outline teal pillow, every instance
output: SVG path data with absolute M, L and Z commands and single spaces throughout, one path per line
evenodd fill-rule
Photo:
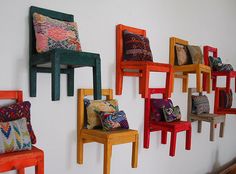
M 26 118 L 22 118 L 14 121 L 6 122 L 0 122 L 0 154 L 8 152 L 18 151 L 25 150 L 30 150 L 32 147 L 31 141 L 28 129 L 27 130 L 27 125 Z

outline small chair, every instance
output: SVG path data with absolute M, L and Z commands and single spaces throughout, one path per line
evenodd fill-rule
M 78 125 L 77 132 L 77 163 L 79 164 L 83 164 L 83 147 L 85 143 L 95 142 L 99 143 L 104 144 L 104 162 L 103 173 L 106 174 L 110 174 L 111 155 L 112 153 L 112 146 L 115 145 L 127 143 L 132 143 L 132 168 L 137 168 L 138 158 L 138 131 L 129 129 L 122 130 L 106 131 L 101 130 L 97 129 L 88 129 L 84 128 L 84 113 L 84 97 L 89 95 L 93 95 L 93 90 L 91 89 L 78 89 L 78 111 L 77 122 L 78 120 L 77 127 Z M 112 89 L 102 89 L 102 96 L 106 96 L 106 100 L 110 100 L 113 99 L 113 94 Z
M 221 101 L 220 96 L 220 91 L 222 90 L 227 91 L 227 89 L 226 88 L 222 88 L 216 87 L 215 89 L 215 93 L 214 108 L 214 113 L 217 114 L 236 114 L 236 108 L 220 108 L 220 99 Z
M 42 53 L 37 53 L 36 48 L 36 41 L 34 28 L 33 21 L 33 13 L 37 13 L 56 19 L 64 21 L 73 22 L 75 17 L 72 15 L 54 11 L 36 7 L 32 6 L 30 7 L 29 26 L 29 58 L 30 96 L 35 98 L 36 96 L 37 73 L 51 73 L 52 97 L 53 102 L 60 99 L 60 74 L 67 74 L 67 96 L 74 96 L 74 68 L 83 67 L 93 67 L 93 81 L 94 95 L 95 99 L 101 99 L 101 74 L 100 55 L 95 53 L 72 51 L 74 50 L 58 49 L 58 48 Z M 50 67 L 43 67 L 39 65 L 47 64 L 50 63 Z
M 32 166 L 35 166 L 35 173 L 38 174 L 44 174 L 44 152 L 36 147 L 32 146 L 32 149 L 30 150 L 16 152 L 12 152 L 3 154 L 0 154 L 0 173 L 2 172 L 6 172 L 12 170 L 17 170 L 17 174 L 25 174 L 25 172 L 24 168 Z M 0 91 L 0 99 L 4 99 L 5 100 L 7 99 L 16 100 L 16 102 L 22 102 L 23 98 L 22 95 L 22 91 Z
M 204 86 L 205 84 L 205 89 L 203 90 L 207 90 L 208 93 L 210 93 L 210 83 L 211 73 L 211 69 L 209 66 L 202 64 L 197 64 L 179 65 L 175 64 L 177 56 L 176 57 L 175 45 L 177 44 L 181 45 L 186 46 L 188 45 L 188 41 L 180 39 L 175 37 L 171 37 L 170 39 L 169 48 L 169 59 L 170 63 L 173 67 L 174 71 L 174 77 L 177 78 L 182 78 L 182 90 L 183 92 L 187 92 L 188 86 L 188 79 L 189 79 L 188 75 L 192 73 L 196 74 L 196 87 L 198 92 L 202 92 Z M 205 74 L 205 83 L 203 80 L 204 85 L 202 85 L 201 75 L 202 73 Z
M 173 69 L 171 65 L 167 64 L 160 63 L 156 63 L 151 61 L 125 61 L 124 58 L 124 50 L 123 35 L 123 31 L 126 30 L 133 33 L 147 37 L 146 36 L 146 31 L 142 29 L 134 28 L 120 24 L 116 26 L 116 95 L 122 95 L 123 77 L 126 76 L 139 77 L 139 92 L 142 96 L 143 98 L 147 97 L 148 93 L 149 82 L 150 72 L 165 72 L 167 73 L 166 78 L 166 85 L 165 83 L 166 91 L 167 95 L 170 96 L 171 94 L 171 90 L 173 79 Z
M 232 78 L 234 78 L 235 80 L 235 91 L 236 93 L 236 71 L 226 71 L 222 72 L 214 71 L 212 69 L 211 75 L 212 81 L 213 79 L 212 84 L 212 88 L 214 91 L 217 85 L 217 77 L 221 76 L 225 76 L 226 78 L 226 89 L 228 93 L 230 90 L 230 83 Z M 212 53 L 213 53 L 213 57 L 218 57 L 218 49 L 210 46 L 204 46 L 204 59 L 205 65 L 210 65 L 209 60 L 209 54 Z M 205 75 L 203 78 L 206 79 Z
M 149 88 L 148 93 L 148 98 L 145 98 L 145 102 L 144 121 L 144 148 L 149 148 L 150 138 L 150 132 L 161 131 L 161 143 L 166 145 L 167 141 L 167 132 L 170 132 L 171 134 L 170 148 L 169 155 L 173 157 L 174 156 L 175 156 L 176 143 L 177 135 L 178 132 L 186 131 L 186 140 L 185 149 L 190 151 L 191 147 L 191 123 L 187 121 L 183 121 L 165 122 L 161 121 L 157 122 L 156 121 L 152 121 L 150 116 L 151 114 L 151 109 L 150 102 L 152 93 L 153 94 L 162 94 L 163 98 L 167 98 L 166 92 L 164 88 Z
M 214 114 L 210 113 L 206 114 L 198 114 L 200 115 L 194 114 L 192 112 L 192 105 L 193 105 L 192 101 L 192 97 L 193 93 L 197 93 L 197 91 L 195 88 L 189 88 L 188 91 L 188 104 L 187 115 L 188 121 L 198 121 L 198 133 L 201 133 L 202 127 L 202 121 L 209 122 L 210 124 L 210 141 L 214 141 L 215 134 L 215 130 L 216 124 L 220 123 L 220 129 L 219 136 L 222 137 L 224 136 L 225 118 L 226 116 L 223 114 Z M 198 93 L 200 95 L 202 95 L 202 93 Z

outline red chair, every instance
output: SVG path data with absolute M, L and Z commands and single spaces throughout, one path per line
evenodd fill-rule
M 124 30 L 128 30 L 130 32 L 144 36 L 146 36 L 146 31 L 142 29 L 134 28 L 120 24 L 116 26 L 116 95 L 122 95 L 123 77 L 126 76 L 139 77 L 139 92 L 142 96 L 144 98 L 148 96 L 149 79 L 150 73 L 151 72 L 165 72 L 167 73 L 166 78 L 166 85 L 165 87 L 167 95 L 170 96 L 171 94 L 172 85 L 173 81 L 173 69 L 171 65 L 170 64 L 156 63 L 149 61 L 125 61 L 123 58 L 124 53 L 123 48 L 123 32 Z M 127 70 L 131 70 L 132 71 L 127 71 Z
M 211 77 L 213 81 L 212 84 L 212 90 L 216 90 L 215 89 L 217 85 L 217 77 L 220 76 L 225 76 L 226 78 L 226 89 L 228 93 L 230 90 L 230 86 L 231 78 L 235 78 L 235 93 L 236 91 L 236 71 L 223 72 L 219 72 L 215 71 L 212 70 Z M 209 65 L 209 53 L 213 52 L 213 57 L 218 57 L 218 49 L 210 46 L 204 46 L 204 61 L 206 65 Z M 206 83 L 204 83 L 206 80 L 206 76 L 203 76 L 203 81 L 204 89 L 206 89 Z
M 151 95 L 153 94 L 157 94 L 159 93 L 163 95 L 163 98 L 167 98 L 167 96 L 164 88 L 149 88 L 148 93 L 148 98 L 145 98 L 145 102 L 144 121 L 144 148 L 149 148 L 150 138 L 150 133 L 153 132 L 157 131 L 161 131 L 161 143 L 166 145 L 167 141 L 167 132 L 170 132 L 171 134 L 170 148 L 169 155 L 173 157 L 175 154 L 176 143 L 177 135 L 178 132 L 186 131 L 186 140 L 185 149 L 190 151 L 191 147 L 191 123 L 187 121 L 166 122 L 156 122 L 151 120 L 150 115 L 151 113 L 150 108 L 150 103 Z
M 6 153 L 4 154 L 0 154 L 0 173 L 2 172 L 6 172 L 12 170 L 17 170 L 17 174 L 25 174 L 25 172 L 24 168 L 32 166 L 35 166 L 35 173 L 38 174 L 44 174 L 44 152 L 36 147 L 33 146 L 31 150 L 15 152 Z M 22 95 L 22 91 L 0 91 L 0 99 L 12 99 L 17 101 L 15 102 L 21 102 L 23 99 Z

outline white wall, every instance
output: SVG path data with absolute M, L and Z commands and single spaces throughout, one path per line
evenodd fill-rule
M 120 23 L 146 29 L 151 45 L 155 61 L 168 63 L 169 49 L 169 36 L 176 36 L 202 46 L 208 44 L 218 47 L 223 60 L 232 64 L 236 68 L 236 51 L 235 47 L 236 39 L 236 9 L 236 1 L 232 0 L 223 1 L 219 0 L 171 0 L 101 0 L 97 1 L 91 0 L 84 1 L 80 0 L 50 0 L 44 1 L 34 0 L 1 0 L 0 5 L 0 39 L 1 60 L 0 67 L 0 89 L 22 89 L 26 100 L 30 100 L 32 104 L 32 124 L 38 139 L 37 146 L 45 150 L 45 174 L 97 174 L 102 173 L 103 159 L 103 146 L 96 144 L 85 145 L 84 160 L 84 165 L 80 166 L 76 163 L 76 114 L 77 110 L 76 97 L 66 97 L 66 76 L 61 77 L 61 101 L 51 102 L 50 74 L 38 74 L 37 98 L 29 98 L 28 77 L 28 12 L 31 5 L 38 6 L 73 14 L 79 25 L 79 32 L 83 50 L 100 53 L 102 61 L 102 84 L 104 88 L 115 88 L 115 25 Z M 210 173 L 236 157 L 236 141 L 235 137 L 236 125 L 236 118 L 228 115 L 225 130 L 225 135 L 223 139 L 218 137 L 219 125 L 217 129 L 215 142 L 209 142 L 209 125 L 204 122 L 202 134 L 196 133 L 197 129 L 196 123 L 192 123 L 192 150 L 187 152 L 184 148 L 185 140 L 185 133 L 178 134 L 176 153 L 174 158 L 168 156 L 169 152 L 169 138 L 167 145 L 160 145 L 160 133 L 152 133 L 150 149 L 146 150 L 142 146 L 144 101 L 138 94 L 138 80 L 134 78 L 124 78 L 123 96 L 114 96 L 119 100 L 120 106 L 127 114 L 131 128 L 140 130 L 139 164 L 137 169 L 131 169 L 131 144 L 114 146 L 111 167 L 111 174 L 144 174 L 156 173 L 163 174 L 197 174 Z M 90 68 L 82 68 L 75 71 L 75 88 L 87 88 L 92 87 L 92 74 Z M 186 119 L 187 95 L 181 92 L 181 82 L 178 78 L 175 82 L 175 88 L 172 99 L 175 105 L 180 105 L 184 121 Z M 152 75 L 150 86 L 154 87 L 163 85 L 164 77 Z M 212 107 L 214 97 L 212 92 L 209 97 Z M 191 87 L 195 84 L 193 75 L 190 82 Z M 31 167 L 26 173 L 34 173 Z

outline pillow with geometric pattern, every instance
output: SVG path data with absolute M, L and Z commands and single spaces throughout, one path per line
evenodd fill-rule
M 30 136 L 27 127 L 26 118 L 22 118 L 17 120 L 8 122 L 0 122 L 0 154 L 8 152 L 11 152 L 25 150 L 31 150 L 32 146 Z
M 227 71 L 232 71 L 234 70 L 231 64 L 223 64 L 223 63 L 220 57 L 215 57 L 209 56 L 209 63 L 210 65 L 213 70 L 213 71 L 217 71 L 221 72 L 224 71 L 222 72 Z
M 204 95 L 196 96 L 192 95 L 192 113 L 194 114 L 198 114 L 209 113 L 210 109 L 209 101 L 206 95 Z

